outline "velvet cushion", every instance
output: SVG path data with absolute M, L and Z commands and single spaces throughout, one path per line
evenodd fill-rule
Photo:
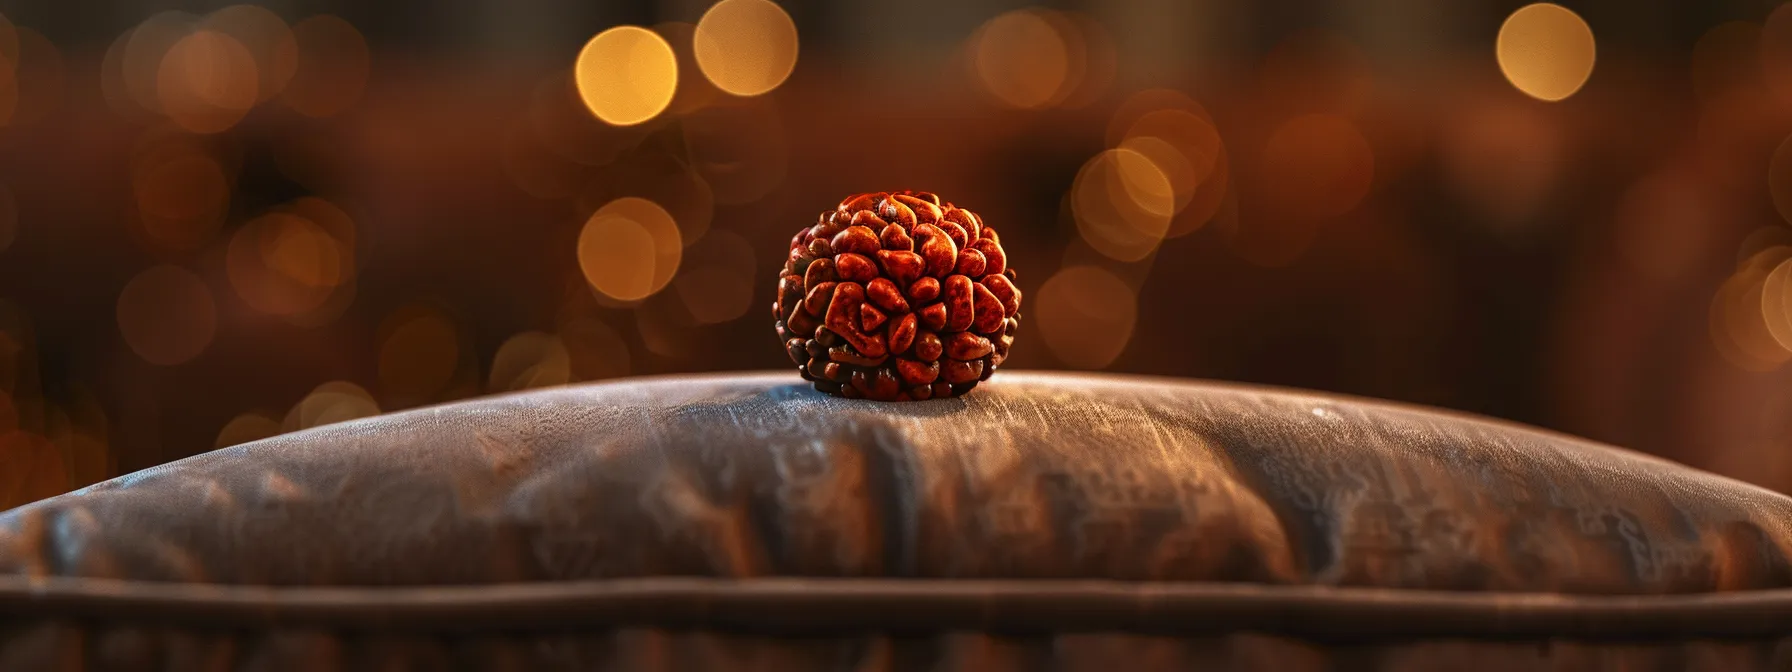
M 0 627 L 31 634 L 39 651 L 73 631 L 83 656 L 98 656 L 95 613 L 141 624 L 166 611 L 212 629 L 235 623 L 271 628 L 290 617 L 326 634 L 383 632 L 425 614 L 432 643 L 448 632 L 538 631 L 560 621 L 526 617 L 555 601 L 602 642 L 632 628 L 680 628 L 777 647 L 788 637 L 854 623 L 845 656 L 866 655 L 864 631 L 932 629 L 994 637 L 1003 628 L 1062 636 L 1084 631 L 1234 641 L 1233 626 L 1274 636 L 1346 637 L 1422 645 L 1442 637 L 1754 637 L 1750 660 L 1773 661 L 1779 629 L 1747 625 L 1787 609 L 1792 498 L 1629 451 L 1516 425 L 1400 405 L 1300 392 L 1150 378 L 1005 373 L 965 398 L 893 405 L 820 396 L 786 373 L 630 380 L 469 401 L 330 426 L 200 455 L 0 514 Z M 754 619 L 715 605 L 750 605 L 763 619 L 777 634 L 754 638 Z M 525 617 L 492 623 L 477 606 L 501 603 Z M 1368 622 L 1353 617 L 1393 603 L 1399 613 Z M 1702 627 L 1680 626 L 1676 613 L 1706 613 Z M 32 608 L 74 621 L 21 621 Z M 140 636 L 162 657 L 166 636 Z M 1092 581 L 1100 598 L 1065 590 Z M 617 604 L 646 604 L 632 620 Z M 937 654 L 945 633 L 921 638 Z

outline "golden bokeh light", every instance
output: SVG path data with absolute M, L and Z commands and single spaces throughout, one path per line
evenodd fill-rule
M 1191 164 L 1189 158 L 1163 138 L 1151 134 L 1126 139 L 1117 148 L 1142 156 L 1161 172 L 1172 191 L 1171 196 L 1172 209 L 1179 209 L 1199 184 L 1199 174 L 1201 169 Z
M 1188 174 L 1175 176 L 1179 207 L 1186 203 L 1187 197 L 1182 192 L 1190 194 L 1218 170 L 1223 159 L 1223 143 L 1216 128 L 1204 118 L 1182 110 L 1158 110 L 1139 117 L 1126 133 L 1121 147 L 1129 141 L 1147 138 L 1160 140 L 1156 147 L 1173 150 L 1180 156 L 1166 158 L 1179 164 Z
M 681 270 L 671 284 L 679 299 L 697 324 L 715 324 L 734 320 L 746 314 L 750 307 L 756 282 L 755 256 L 751 245 L 744 237 L 727 230 L 713 230 L 687 249 Z
M 577 57 L 574 68 L 575 83 L 582 100 L 591 113 L 607 123 L 622 126 L 640 124 L 657 116 L 668 107 L 676 90 L 679 77 L 675 55 L 666 40 L 654 32 L 635 26 L 619 26 L 602 32 L 588 41 Z
M 567 349 L 573 378 L 577 380 L 599 380 L 627 376 L 632 368 L 628 344 L 621 334 L 608 324 L 594 317 L 576 317 L 563 321 L 557 334 L 563 346 Z
M 169 142 L 152 144 L 138 156 L 132 167 L 132 185 L 138 217 L 144 233 L 152 243 L 167 250 L 193 250 L 209 241 L 218 230 L 228 212 L 231 181 L 218 161 L 200 148 L 186 143 Z
M 1789 254 L 1772 268 L 1762 280 L 1760 309 L 1763 322 L 1768 332 L 1780 349 L 1788 353 L 1788 358 L 1792 358 L 1792 254 Z
M 980 27 L 972 39 L 971 62 L 974 74 L 987 92 L 1004 104 L 1021 109 L 1037 109 L 1051 105 L 1070 84 L 1071 62 L 1070 48 L 1064 36 L 1042 10 L 1024 9 L 1008 12 L 994 17 Z
M 302 220 L 302 224 L 278 228 L 269 236 L 260 241 L 260 260 L 265 267 L 285 277 L 290 278 L 310 288 L 332 288 L 341 281 L 345 270 L 341 264 L 342 256 L 334 239 L 309 220 Z
M 1168 232 L 1168 237 L 1182 236 L 1200 228 L 1218 213 L 1229 186 L 1230 167 L 1223 141 L 1215 127 L 1206 117 L 1184 109 L 1159 109 L 1136 116 L 1117 146 L 1137 152 L 1151 160 L 1169 181 L 1174 193 L 1174 209 L 1177 214 Z
M 1168 218 L 1176 212 L 1176 188 L 1161 167 L 1148 156 L 1138 151 L 1124 147 L 1110 151 L 1120 192 L 1110 192 L 1111 199 L 1128 201 L 1153 218 Z
M 378 375 L 383 396 L 405 405 L 433 400 L 452 380 L 460 363 L 462 348 L 459 331 L 453 321 L 439 309 L 421 304 L 412 304 L 399 309 L 383 321 L 379 330 Z
M 298 60 L 298 44 L 291 29 L 281 17 L 270 10 L 260 6 L 243 4 L 225 7 L 206 16 L 200 25 L 202 29 L 229 36 L 248 50 L 252 56 L 258 78 L 256 88 L 258 101 L 271 100 L 282 92 L 297 70 Z
M 639 300 L 653 293 L 653 281 L 655 262 L 655 238 L 644 225 L 624 217 L 594 217 L 582 229 L 578 250 L 581 268 L 592 286 L 604 295 L 624 301 Z
M 265 313 L 284 316 L 298 315 L 322 306 L 338 286 L 353 274 L 353 258 L 348 246 L 320 224 L 291 209 L 270 212 L 248 222 L 234 233 L 226 251 L 227 270 L 235 291 L 250 307 Z
M 279 432 L 290 432 L 379 415 L 381 409 L 372 396 L 363 388 L 351 382 L 343 381 L 332 381 L 320 385 L 292 407 L 280 424 Z
M 18 205 L 13 191 L 4 184 L 0 184 L 0 252 L 4 252 L 12 247 L 19 235 L 19 218 Z
M 783 83 L 793 70 L 798 58 L 799 42 L 794 22 L 784 10 L 769 0 L 721 0 L 708 9 L 696 25 L 693 36 L 694 57 L 704 76 L 718 88 L 735 96 L 755 96 L 771 91 Z
M 259 75 L 254 57 L 247 48 L 230 35 L 210 30 L 200 30 L 187 35 L 173 45 L 164 56 L 157 71 L 157 96 L 164 114 L 179 127 L 195 133 L 216 133 L 230 128 L 243 118 L 258 100 Z
M 311 327 L 327 324 L 349 309 L 357 293 L 356 275 L 359 269 L 360 258 L 357 254 L 357 230 L 354 222 L 346 212 L 332 202 L 316 197 L 302 197 L 277 207 L 273 210 L 297 216 L 315 225 L 328 235 L 333 246 L 324 250 L 335 254 L 335 262 L 331 263 L 326 259 L 320 263 L 321 271 L 334 270 L 337 280 L 323 302 L 308 309 L 282 316 L 287 321 L 298 326 Z M 323 272 L 312 274 L 312 278 L 325 277 Z
M 356 226 L 349 214 L 335 203 L 316 196 L 305 196 L 278 206 L 273 210 L 299 216 L 326 232 L 335 244 L 338 260 L 337 266 L 344 271 L 351 272 L 358 267 L 356 255 L 358 237 Z
M 1036 301 L 1039 326 L 1047 346 L 1055 356 L 1069 366 L 1086 369 L 1099 369 L 1110 365 L 1126 349 L 1136 324 L 1137 313 L 1136 296 L 1133 288 L 1111 272 L 1096 266 L 1073 266 L 1058 271 L 1040 287 Z
M 1710 330 L 1712 342 L 1720 354 L 1733 365 L 1746 371 L 1769 371 L 1792 359 L 1792 351 L 1781 345 L 1768 321 L 1769 312 L 1764 299 L 1767 280 L 1774 270 L 1792 257 L 1792 247 L 1776 246 L 1759 252 L 1745 262 L 1719 289 L 1713 299 L 1710 315 Z M 1782 307 L 1776 306 L 1773 311 L 1777 317 L 1783 317 Z
M 1143 259 L 1155 251 L 1167 233 L 1175 207 L 1175 190 L 1164 172 L 1146 156 L 1134 150 L 1122 148 L 1104 151 L 1086 162 L 1074 180 L 1069 196 L 1071 209 L 1080 235 L 1090 246 L 1113 259 L 1130 262 Z
M 1294 118 L 1278 127 L 1265 145 L 1262 167 L 1271 205 L 1280 213 L 1300 218 L 1324 219 L 1341 215 L 1355 208 L 1368 194 L 1374 180 L 1374 153 L 1368 142 L 1352 122 L 1339 116 L 1326 114 L 1310 114 Z
M 1595 39 L 1590 27 L 1578 14 L 1559 5 L 1548 3 L 1535 3 L 1521 8 L 1508 17 L 1499 31 L 1496 47 L 1497 63 L 1511 84 L 1525 94 L 1544 101 L 1558 101 L 1569 97 L 1581 88 L 1591 75 L 1596 59 Z
M 144 360 L 152 364 L 167 366 L 186 362 L 201 354 L 212 342 L 217 324 L 216 307 L 210 291 L 202 280 L 191 272 L 175 266 L 161 265 L 144 270 L 126 284 L 117 300 L 116 315 L 119 328 L 127 345 Z
M 634 197 L 625 197 L 606 204 L 590 217 L 581 232 L 577 248 L 579 265 L 587 282 L 601 294 L 622 301 L 636 301 L 656 293 L 670 282 L 679 267 L 683 248 L 680 232 L 671 215 L 654 202 Z
M 282 433 L 282 422 L 262 413 L 249 412 L 237 415 L 221 428 L 214 442 L 214 448 L 221 449 L 271 437 Z
M 285 104 L 300 114 L 311 117 L 329 117 L 343 112 L 358 102 L 366 86 L 371 67 L 369 49 L 363 36 L 353 25 L 335 16 L 326 14 L 309 17 L 292 26 L 291 31 L 296 49 L 293 71 L 281 96 Z
M 495 355 L 491 366 L 487 390 L 491 392 L 505 392 L 564 384 L 571 381 L 571 356 L 559 336 L 533 331 L 515 334 L 502 344 Z

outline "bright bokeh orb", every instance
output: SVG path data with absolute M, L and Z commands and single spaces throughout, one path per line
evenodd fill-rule
M 798 37 L 794 23 L 783 9 L 768 0 L 722 0 L 711 7 L 698 22 L 693 38 L 694 55 L 700 70 L 719 89 L 738 96 L 755 96 L 771 91 L 784 82 L 793 70 L 798 56 Z
M 682 259 L 683 243 L 677 226 L 670 214 L 654 202 L 634 197 L 624 197 L 611 202 L 592 215 L 581 232 L 577 248 L 578 262 L 587 282 L 601 294 L 619 301 L 636 301 L 656 293 L 670 282 Z
M 1223 143 L 1217 129 L 1207 119 L 1185 110 L 1163 109 L 1142 115 L 1131 125 L 1119 147 L 1134 150 L 1146 156 L 1166 174 L 1175 190 L 1175 208 L 1178 213 L 1190 205 L 1205 187 L 1224 186 Z M 1195 213 L 1195 227 L 1205 222 L 1217 206 L 1217 200 L 1209 198 L 1199 203 L 1201 212 Z
M 234 232 L 226 250 L 226 268 L 232 285 L 246 304 L 260 312 L 284 316 L 300 315 L 323 306 L 333 293 L 353 272 L 352 258 L 345 250 L 344 242 L 322 225 L 295 211 L 285 210 L 267 213 L 243 225 Z
M 1102 152 L 1089 160 L 1079 172 L 1072 185 L 1069 196 L 1071 209 L 1080 235 L 1092 248 L 1112 259 L 1128 262 L 1141 261 L 1156 250 L 1166 236 L 1175 210 L 1175 189 L 1163 170 L 1142 153 L 1123 147 Z
M 1783 307 L 1784 289 L 1778 286 L 1771 296 L 1767 291 L 1771 281 L 1782 284 L 1786 275 L 1773 276 L 1774 271 L 1792 257 L 1792 247 L 1774 244 L 1742 261 L 1737 271 L 1721 285 L 1713 299 L 1709 315 L 1712 344 L 1726 361 L 1741 370 L 1761 372 L 1770 371 L 1792 360 L 1792 352 L 1776 336 L 1776 330 L 1791 339 L 1792 333 L 1785 328 Z
M 576 87 L 585 106 L 601 120 L 620 127 L 639 124 L 654 118 L 668 107 L 677 88 L 678 75 L 675 54 L 667 41 L 656 33 L 636 26 L 620 26 L 602 32 L 590 40 L 578 55 L 574 70 Z
M 1503 24 L 1497 37 L 1496 54 L 1499 65 L 1508 80 L 1523 93 L 1544 101 L 1559 101 L 1575 93 L 1589 78 L 1595 63 L 1595 40 L 1589 25 L 1573 11 L 1552 3 L 1535 3 L 1517 10 Z

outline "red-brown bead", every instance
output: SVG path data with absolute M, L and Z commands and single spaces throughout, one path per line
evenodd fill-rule
M 848 198 L 793 236 L 772 306 L 777 331 L 791 360 L 817 390 L 850 398 L 887 401 L 934 399 L 964 394 L 989 377 L 1010 353 L 1021 300 L 997 233 L 978 216 L 926 192 L 901 191 L 860 194 Z

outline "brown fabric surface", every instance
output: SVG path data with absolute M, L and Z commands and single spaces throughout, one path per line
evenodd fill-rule
M 1005 373 L 968 397 L 896 406 L 823 397 L 784 374 L 661 379 L 548 390 L 395 414 L 216 451 L 0 514 L 0 670 L 401 669 L 851 670 L 1371 670 L 1792 669 L 1792 498 L 1626 451 L 1513 425 L 1375 402 L 1292 392 L 1152 379 Z
M 1529 428 L 1393 405 L 1302 393 L 1141 378 L 1006 373 L 968 397 L 897 405 L 829 398 L 807 390 L 789 374 L 711 376 L 624 382 L 548 390 L 418 410 L 308 431 L 194 457 L 0 514 L 0 574 L 275 585 L 431 585 L 680 575 L 730 577 L 1098 578 L 1137 581 L 1217 581 L 1479 591 L 1658 594 L 1789 586 L 1792 498 L 1645 456 Z

